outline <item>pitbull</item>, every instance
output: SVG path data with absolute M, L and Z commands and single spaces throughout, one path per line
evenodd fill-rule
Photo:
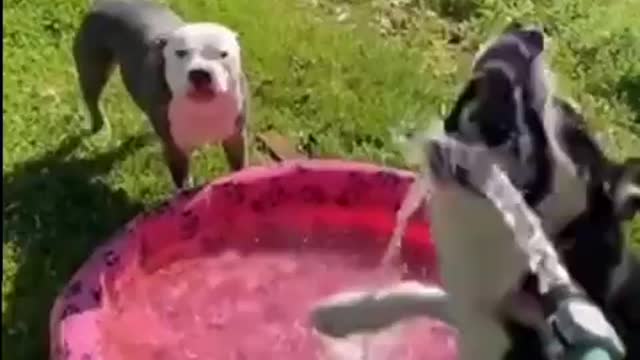
M 145 0 L 97 0 L 82 22 L 74 39 L 73 52 L 81 93 L 91 120 L 91 131 L 95 133 L 104 128 L 109 132 L 109 124 L 99 104 L 103 89 L 115 65 L 119 65 L 121 76 L 127 90 L 137 106 L 145 113 L 162 142 L 164 155 L 174 184 L 179 189 L 190 185 L 189 166 L 190 156 L 194 150 L 209 143 L 221 142 L 227 160 L 232 170 L 242 169 L 247 163 L 246 138 L 249 91 L 241 63 L 241 49 L 236 33 L 223 25 L 212 23 L 186 23 L 167 7 Z

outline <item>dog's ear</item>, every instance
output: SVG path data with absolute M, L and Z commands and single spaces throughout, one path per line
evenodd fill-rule
M 516 32 L 517 36 L 525 45 L 527 47 L 534 57 L 538 54 L 544 51 L 545 45 L 545 40 L 543 31 L 539 29 L 535 28 L 530 28 L 526 29 L 521 29 Z
M 523 44 L 534 57 L 543 51 L 545 46 L 545 39 L 543 29 L 532 25 L 525 25 L 518 21 L 513 21 L 507 25 L 503 32 L 503 35 L 509 35 L 514 36 L 517 40 Z
M 146 59 L 148 68 L 152 70 L 154 74 L 153 79 L 159 82 L 155 88 L 165 94 L 169 94 L 169 88 L 165 76 L 165 60 L 163 51 L 166 46 L 168 41 L 168 37 L 164 35 L 160 35 L 153 39 Z
M 159 35 L 152 40 L 152 45 L 153 51 L 158 51 L 162 52 L 162 51 L 167 44 L 168 40 L 168 36 L 166 35 Z
M 514 84 L 506 72 L 501 69 L 495 68 L 490 68 L 485 70 L 475 82 L 476 94 L 481 101 L 497 105 L 507 102 L 513 101 Z
M 475 124 L 479 130 L 485 144 L 491 147 L 500 146 L 513 137 L 518 132 L 516 121 L 517 115 L 525 109 L 520 102 L 516 101 L 515 90 L 515 86 L 512 80 L 505 71 L 499 68 L 489 68 L 484 71 L 482 75 L 476 82 L 476 92 L 478 95 L 479 104 L 477 108 L 470 116 L 471 122 Z
M 504 33 L 508 33 L 516 31 L 521 30 L 524 28 L 524 24 L 517 20 L 514 20 L 509 23 L 506 26 L 503 32 Z
M 615 188 L 613 192 L 614 196 L 615 206 L 617 214 L 622 220 L 628 220 L 632 218 L 640 212 L 640 158 L 636 157 L 627 159 L 620 167 L 621 168 L 619 177 L 614 186 Z
M 152 67 L 157 69 L 164 72 L 164 65 L 165 61 L 163 51 L 166 46 L 168 41 L 166 36 L 161 35 L 154 38 L 151 42 L 150 48 L 148 54 L 147 62 Z
M 444 129 L 447 134 L 451 134 L 456 133 L 460 130 L 460 124 L 462 113 L 465 107 L 469 105 L 476 96 L 476 88 L 475 79 L 466 85 L 462 92 L 456 101 L 453 107 L 444 121 Z
M 513 93 L 514 88 L 508 76 L 499 69 L 490 68 L 478 73 L 469 83 L 457 101 L 449 116 L 445 120 L 444 126 L 445 132 L 450 134 L 455 133 L 467 139 L 481 140 L 490 146 L 496 146 L 508 139 L 510 133 L 513 129 L 513 124 L 516 110 Z
M 242 47 L 241 45 L 242 41 L 241 39 L 243 35 L 242 33 L 237 31 L 233 31 L 234 37 L 237 47 L 238 54 L 242 54 Z
M 559 142 L 569 158 L 576 167 L 578 174 L 586 180 L 593 184 L 601 184 L 610 176 L 607 175 L 610 164 L 603 151 L 596 140 L 592 137 L 590 133 L 583 115 L 578 112 L 578 110 L 567 101 L 558 97 L 554 97 L 551 103 L 554 108 L 553 116 L 555 116 L 555 121 L 559 122 L 558 126 L 559 132 Z

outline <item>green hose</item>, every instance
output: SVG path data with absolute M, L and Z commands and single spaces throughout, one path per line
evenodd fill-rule
M 617 360 L 612 357 L 604 348 L 598 347 L 582 347 L 569 352 L 566 359 L 569 360 Z

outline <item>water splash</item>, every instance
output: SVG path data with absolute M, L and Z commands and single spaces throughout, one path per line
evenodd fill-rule
M 395 225 L 386 251 L 382 258 L 381 266 L 391 266 L 393 262 L 400 257 L 400 253 L 403 237 L 410 218 L 420 207 L 423 204 L 427 204 L 429 199 L 428 183 L 425 178 L 417 176 L 404 197 L 399 210 L 396 212 Z M 416 166 L 422 169 L 428 163 L 424 149 L 424 145 L 429 139 L 440 136 L 445 132 L 441 121 L 434 120 L 429 123 L 429 127 L 422 131 L 418 131 L 410 136 L 399 138 L 396 141 L 401 147 L 408 164 Z
M 537 274 L 539 291 L 544 294 L 552 287 L 564 285 L 571 287 L 574 285 L 567 271 L 562 264 L 559 256 L 543 228 L 542 221 L 533 210 L 529 207 L 521 193 L 511 182 L 505 171 L 501 169 L 495 161 L 489 149 L 479 146 L 473 146 L 462 143 L 450 137 L 441 137 L 430 140 L 427 145 L 432 165 L 429 172 L 425 173 L 424 178 L 428 183 L 441 182 L 457 182 L 460 170 L 464 169 L 467 176 L 466 181 L 483 194 L 498 210 L 505 223 L 511 230 L 514 236 L 514 246 L 525 255 L 529 271 Z
M 387 248 L 381 262 L 383 266 L 389 266 L 396 260 L 400 258 L 401 252 L 402 240 L 410 218 L 428 199 L 428 191 L 425 183 L 421 178 L 416 178 L 407 191 L 400 208 L 396 213 L 395 224 L 392 235 Z

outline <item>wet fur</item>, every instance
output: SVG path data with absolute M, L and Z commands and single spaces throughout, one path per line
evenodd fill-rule
M 583 207 L 573 207 L 570 218 L 550 228 L 559 249 L 563 251 L 569 269 L 591 297 L 600 305 L 626 343 L 629 359 L 637 357 L 640 340 L 638 336 L 638 320 L 640 297 L 640 267 L 637 260 L 625 247 L 620 228 L 622 222 L 639 209 L 640 159 L 632 159 L 623 164 L 616 164 L 608 160 L 591 136 L 581 115 L 565 100 L 552 96 L 541 113 L 549 117 L 543 120 L 539 112 L 529 108 L 524 119 L 532 136 L 534 176 L 521 184 L 529 205 L 545 205 L 557 183 L 557 157 L 563 156 L 570 164 L 569 171 L 559 175 L 574 177 L 581 186 L 572 195 L 585 199 Z M 347 304 L 334 304 L 323 309 L 340 320 L 344 317 L 337 310 L 347 309 L 352 314 L 359 314 L 361 324 L 373 321 L 392 322 L 409 315 L 423 314 L 440 319 L 460 328 L 462 334 L 473 332 L 471 347 L 479 348 L 487 340 L 491 348 L 504 349 L 505 353 L 491 358 L 515 360 L 546 360 L 540 329 L 548 327 L 545 321 L 535 276 L 522 274 L 522 287 L 513 289 L 527 301 L 519 302 L 518 297 L 506 295 L 511 304 L 494 298 L 496 283 L 503 283 L 509 272 L 496 270 L 495 258 L 510 260 L 510 255 L 499 255 L 500 251 L 510 251 L 513 247 L 509 235 L 484 235 L 490 241 L 507 241 L 504 246 L 490 247 L 485 243 L 457 243 L 459 249 L 449 250 L 457 258 L 445 265 L 453 276 L 464 277 L 469 287 L 453 293 L 467 295 L 481 300 L 475 316 L 480 316 L 480 327 L 472 325 L 479 319 L 461 318 L 448 305 L 454 300 L 444 293 L 421 297 L 418 291 L 407 294 L 412 303 L 419 304 L 417 308 L 407 308 L 405 304 L 392 297 L 375 299 L 387 308 L 382 315 L 396 314 L 394 318 L 380 320 L 380 313 L 361 311 L 362 302 L 371 301 L 370 295 Z M 484 79 L 477 77 L 465 88 L 445 122 L 445 131 L 452 136 L 476 142 L 486 141 L 488 147 L 500 146 L 515 123 L 497 124 L 490 122 L 482 123 L 479 132 L 463 135 L 469 102 L 477 101 Z M 469 229 L 487 233 L 489 225 L 482 218 L 486 216 L 495 221 L 496 216 L 488 216 L 495 209 L 485 205 L 479 211 L 468 208 L 480 204 L 480 198 L 468 190 L 468 196 L 459 197 L 459 211 L 454 210 L 452 218 L 465 217 L 463 213 L 469 210 L 464 227 L 451 226 L 450 231 Z M 467 253 L 476 258 L 488 259 L 487 265 L 464 261 Z M 316 326 L 331 332 L 335 324 L 316 319 Z M 480 272 L 462 268 L 462 263 L 485 267 Z M 560 193 L 555 195 L 557 203 L 574 201 Z M 344 332 L 354 331 L 354 323 L 349 321 Z M 449 215 L 436 211 L 436 215 L 446 220 Z M 502 331 L 507 334 L 510 344 L 503 342 Z M 500 116 L 499 111 L 484 119 Z M 538 208 L 539 213 L 544 216 L 546 210 Z M 466 354 L 475 360 L 478 354 Z M 485 289 L 487 277 L 490 289 Z M 510 308 L 515 311 L 510 313 L 503 310 Z M 468 276 L 479 276 L 470 281 Z
M 563 132 L 566 141 L 571 144 L 570 156 L 579 166 L 581 175 L 589 180 L 587 209 L 572 221 L 557 235 L 559 247 L 572 277 L 580 284 L 591 298 L 601 307 L 627 347 L 627 359 L 640 359 L 640 259 L 633 253 L 626 243 L 622 225 L 640 211 L 640 195 L 637 191 L 640 187 L 640 158 L 630 158 L 621 163 L 608 159 L 588 133 L 583 117 L 565 103 L 565 112 L 571 118 L 574 125 Z M 635 189 L 636 192 L 624 193 L 628 189 Z
M 627 348 L 627 359 L 640 359 L 640 259 L 627 247 L 622 229 L 624 221 L 640 210 L 638 198 L 632 199 L 618 192 L 629 186 L 640 186 L 640 158 L 629 159 L 620 164 L 609 160 L 589 133 L 584 118 L 567 102 L 555 97 L 554 104 L 560 111 L 560 140 L 564 145 L 570 158 L 576 165 L 578 176 L 582 177 L 587 185 L 587 205 L 584 211 L 572 220 L 554 236 L 557 247 L 572 277 L 601 309 L 621 337 Z M 509 319 L 505 324 L 512 340 L 512 348 L 505 358 L 510 360 L 529 359 L 545 359 L 542 349 L 542 342 L 535 330 Z M 538 297 L 534 279 L 528 278 L 523 289 L 532 296 Z M 619 202 L 630 202 L 623 213 L 619 209 L 624 208 Z
M 548 88 L 535 83 L 548 76 L 537 68 L 531 78 L 524 78 L 523 82 L 532 81 L 533 85 L 521 94 L 526 109 L 519 115 L 512 96 L 514 77 L 509 78 L 499 67 L 483 69 L 482 62 L 477 60 L 473 70 L 477 73 L 461 94 L 444 124 L 447 133 L 464 141 L 479 142 L 496 149 L 496 153 L 507 152 L 504 166 L 523 193 L 528 204 L 536 209 L 545 223 L 545 229 L 559 241 L 560 235 L 574 239 L 572 247 L 563 253 L 570 272 L 591 297 L 600 298 L 598 302 L 630 348 L 630 358 L 637 357 L 638 337 L 638 311 L 627 304 L 640 304 L 640 283 L 638 262 L 623 245 L 624 241 L 620 229 L 624 217 L 611 209 L 621 207 L 615 204 L 620 198 L 613 195 L 623 183 L 614 184 L 612 168 L 618 169 L 618 173 L 631 171 L 629 167 L 613 166 L 590 136 L 582 118 L 569 103 L 552 94 L 552 85 L 547 78 Z M 525 324 L 514 316 L 496 314 L 496 321 L 501 322 L 511 341 L 511 345 L 503 359 L 546 359 L 537 326 L 544 326 L 542 310 L 531 309 L 540 319 Z M 518 57 L 489 48 L 478 59 L 485 60 L 493 54 L 508 60 L 515 59 L 515 74 L 530 72 Z M 509 133 L 519 132 L 530 137 L 530 148 L 514 143 L 510 144 Z M 523 277 L 523 290 L 535 300 L 538 296 L 535 281 L 530 277 Z M 621 278 L 621 290 L 614 295 L 610 289 L 613 282 Z M 537 98 L 549 98 L 542 107 Z M 533 169 L 526 176 L 519 169 Z M 495 119 L 508 119 L 499 123 Z
M 591 188 L 589 196 L 589 208 L 565 228 L 559 235 L 563 249 L 562 253 L 567 266 L 572 276 L 585 290 L 590 297 L 598 304 L 621 337 L 627 348 L 627 359 L 640 359 L 640 260 L 626 245 L 622 227 L 623 220 L 617 212 L 614 199 L 603 183 Z M 635 159 L 622 164 L 613 164 L 617 171 L 623 172 L 634 171 L 640 174 L 640 159 Z M 613 189 L 625 185 L 614 180 Z
M 460 141 L 471 144 L 481 144 L 491 149 L 501 166 L 508 174 L 514 185 L 522 191 L 526 201 L 532 208 L 542 204 L 554 193 L 555 177 L 564 173 L 558 172 L 553 152 L 554 148 L 549 142 L 549 133 L 555 130 L 543 121 L 552 98 L 542 67 L 534 64 L 541 61 L 539 56 L 544 46 L 540 33 L 531 33 L 510 29 L 478 55 L 473 67 L 474 75 L 461 94 L 448 117 L 444 121 L 445 132 Z M 455 213 L 461 212 L 473 203 L 476 209 L 467 215 L 468 221 L 475 220 L 477 230 L 483 229 L 484 236 L 460 233 L 452 237 L 469 236 L 473 239 L 457 250 L 446 244 L 447 249 L 441 249 L 456 258 L 446 262 L 446 257 L 441 257 L 441 266 L 451 279 L 461 278 L 477 273 L 492 280 L 481 279 L 453 281 L 461 288 L 455 291 L 446 283 L 447 292 L 452 291 L 452 302 L 457 297 L 477 299 L 463 301 L 476 318 L 471 317 L 457 321 L 463 336 L 463 359 L 486 359 L 513 358 L 514 350 L 535 348 L 537 355 L 543 356 L 543 350 L 537 334 L 545 326 L 541 311 L 532 310 L 535 316 L 523 315 L 531 309 L 522 309 L 517 305 L 512 307 L 513 313 L 508 312 L 507 305 L 526 273 L 526 260 L 512 253 L 515 249 L 512 238 L 498 215 L 489 216 L 496 211 L 489 202 L 471 193 L 462 191 L 457 201 L 465 205 Z M 526 316 L 534 320 L 523 325 L 520 320 Z M 478 351 L 485 351 L 485 358 L 475 357 Z M 465 261 L 465 252 L 477 259 Z M 456 232 L 455 227 L 447 227 L 444 232 Z M 468 264 L 464 269 L 456 270 L 460 263 Z M 485 255 L 478 254 L 484 248 L 488 251 Z M 475 263 L 476 269 L 466 269 Z M 496 228 L 492 234 L 487 227 Z M 498 288 L 495 281 L 504 285 Z M 433 212 L 432 216 L 438 216 L 438 212 Z M 525 357 L 534 359 L 544 357 Z

